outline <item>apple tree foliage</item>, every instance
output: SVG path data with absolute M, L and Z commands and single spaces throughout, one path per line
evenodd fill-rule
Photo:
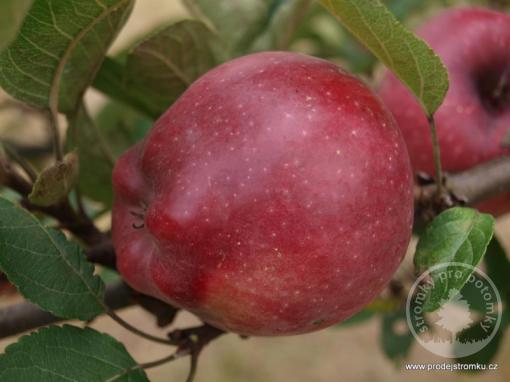
M 127 50 L 113 56 L 107 52 L 130 16 L 135 0 L 75 0 L 71 1 L 41 0 L 3 0 L 0 5 L 0 86 L 13 98 L 50 116 L 56 128 L 65 119 L 68 126 L 65 142 L 65 155 L 36 175 L 29 202 L 44 208 L 57 208 L 68 198 L 76 208 L 76 185 L 85 201 L 86 212 L 92 216 L 109 211 L 112 203 L 111 172 L 117 156 L 142 138 L 154 120 L 176 100 L 193 81 L 213 67 L 232 58 L 255 51 L 298 49 L 305 41 L 311 54 L 342 62 L 353 71 L 370 76 L 378 59 L 410 88 L 430 116 L 440 106 L 448 89 L 447 72 L 437 55 L 400 23 L 435 1 L 321 0 L 317 2 L 306 0 L 182 0 L 191 17 L 185 20 L 167 24 L 142 36 Z M 105 284 L 85 257 L 82 244 L 55 228 L 54 222 L 40 214 L 33 214 L 22 207 L 19 196 L 4 190 L 0 197 L 0 269 L 26 299 L 58 317 L 88 321 L 108 310 L 104 301 Z M 66 325 L 43 328 L 21 338 L 0 356 L 0 381 L 32 380 L 37 381 L 71 380 L 76 381 L 148 381 L 143 368 L 130 356 L 122 344 L 108 335 L 92 329 Z M 488 250 L 485 266 L 508 304 L 510 264 L 502 248 L 493 237 L 494 219 L 473 209 L 457 207 L 443 212 L 422 232 L 415 256 L 415 266 L 420 272 L 440 263 L 454 261 L 478 266 Z M 380 316 L 382 324 L 382 348 L 390 358 L 405 358 L 413 342 L 409 333 L 395 333 L 394 325 L 404 314 L 399 302 L 376 301 L 359 314 L 341 324 L 338 329 Z M 103 110 L 93 118 L 83 102 L 84 93 L 92 86 L 110 99 Z M 440 290 L 432 290 L 427 301 L 429 310 L 437 309 L 451 288 L 460 289 L 468 277 L 467 272 L 461 281 Z M 488 361 L 497 352 L 498 339 L 480 354 L 471 357 Z M 507 312 L 498 338 L 510 321 Z M 0 166 L 0 186 L 4 176 Z

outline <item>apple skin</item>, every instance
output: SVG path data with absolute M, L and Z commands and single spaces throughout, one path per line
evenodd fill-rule
M 416 33 L 425 40 L 442 59 L 448 69 L 450 80 L 450 88 L 444 102 L 435 115 L 435 119 L 441 150 L 443 168 L 448 172 L 453 173 L 461 171 L 495 158 L 510 154 L 510 150 L 502 146 L 502 140 L 510 129 L 510 16 L 499 12 L 481 8 L 459 8 L 446 11 L 431 19 Z M 395 117 L 406 141 L 414 170 L 434 174 L 434 166 L 431 140 L 427 118 L 421 107 L 409 90 L 392 74 L 387 72 L 382 82 L 379 93 Z M 510 210 L 510 195 L 501 195 L 476 206 L 483 210 L 497 215 Z M 509 76 L 507 85 L 503 87 L 503 96 L 498 100 L 493 99 L 488 95 L 496 88 L 496 84 L 503 76 L 506 70 Z
M 285 52 L 265 52 L 236 59 L 211 71 L 195 82 L 157 122 L 144 141 L 131 148 L 119 159 L 114 171 L 113 237 L 120 271 L 126 281 L 135 289 L 192 312 L 214 326 L 245 335 L 273 336 L 303 333 L 321 329 L 347 318 L 367 305 L 386 285 L 402 260 L 410 239 L 413 216 L 412 172 L 404 141 L 391 114 L 373 92 L 359 80 L 332 63 L 303 55 Z

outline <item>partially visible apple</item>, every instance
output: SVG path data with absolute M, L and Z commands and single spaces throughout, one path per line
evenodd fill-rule
M 437 112 L 435 118 L 441 150 L 444 170 L 452 173 L 464 170 L 481 163 L 510 153 L 508 149 L 503 147 L 502 140 L 510 130 L 510 15 L 482 8 L 460 8 L 446 11 L 428 21 L 417 33 L 440 55 L 448 69 L 450 78 L 450 88 L 444 103 Z M 406 140 L 414 170 L 434 174 L 434 169 L 431 141 L 427 119 L 421 107 L 409 90 L 396 79 L 394 75 L 387 72 L 380 89 L 381 96 L 396 118 Z M 484 210 L 497 214 L 510 211 L 510 195 L 503 195 L 479 205 Z
M 113 211 L 113 237 L 118 259 L 118 268 L 127 282 L 137 290 L 193 312 L 205 321 L 220 328 L 247 335 L 279 335 L 303 333 L 327 327 L 356 313 L 371 301 L 389 281 L 403 257 L 410 239 L 413 216 L 412 172 L 404 141 L 391 114 L 373 92 L 359 80 L 332 63 L 303 55 L 285 52 L 267 52 L 236 59 L 213 70 L 193 84 L 156 124 L 144 141 L 132 148 L 119 159 L 114 172 L 115 203 Z

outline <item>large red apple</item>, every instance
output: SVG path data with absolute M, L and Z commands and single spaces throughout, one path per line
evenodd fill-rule
M 502 13 L 480 8 L 461 8 L 446 11 L 433 18 L 417 32 L 442 58 L 449 71 L 450 81 L 450 88 L 444 103 L 437 112 L 435 117 L 442 155 L 443 168 L 452 173 L 464 170 L 481 163 L 510 153 L 502 144 L 502 140 L 510 129 L 510 16 Z M 387 73 L 380 88 L 380 95 L 393 113 L 404 135 L 415 171 L 423 171 L 433 175 L 434 169 L 431 141 L 427 119 L 421 107 L 408 89 L 397 80 L 394 75 Z M 510 210 L 510 195 L 504 195 L 480 205 L 482 209 L 497 214 Z
M 126 281 L 136 289 L 194 313 L 213 326 L 247 335 L 278 335 L 308 332 L 339 322 L 357 312 L 376 296 L 390 279 L 402 259 L 410 238 L 413 213 L 412 173 L 405 144 L 391 114 L 367 86 L 332 63 L 298 54 L 274 52 L 251 55 L 227 63 L 208 73 L 191 86 L 156 124 L 148 136 L 119 159 L 114 172 L 115 204 L 113 212 L 113 236 L 118 258 L 118 267 Z

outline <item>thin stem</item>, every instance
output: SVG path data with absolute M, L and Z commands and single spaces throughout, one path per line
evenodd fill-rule
M 60 129 L 59 124 L 58 118 L 58 114 L 57 109 L 51 108 L 49 113 L 50 119 L 50 127 L 54 150 L 56 160 L 60 162 L 63 158 L 63 153 L 61 145 Z
M 183 357 L 189 355 L 189 350 L 187 349 L 183 349 L 185 350 L 179 350 L 175 352 L 170 355 L 158 360 L 137 365 L 137 367 L 136 368 L 145 370 L 163 365 L 163 364 L 171 362 Z
M 198 362 L 200 351 L 202 349 L 198 349 L 198 351 L 195 351 L 191 353 L 190 358 L 190 368 L 188 376 L 186 380 L 186 382 L 193 382 L 195 378 L 197 370 Z
M 105 382 L 113 382 L 125 377 L 125 376 L 134 371 L 141 369 L 145 370 L 163 365 L 164 364 L 171 362 L 189 354 L 189 351 L 178 351 L 174 353 L 159 360 L 151 362 L 140 364 L 125 370 L 122 374 L 114 376 Z
M 42 310 L 38 307 L 28 302 L 23 302 L 0 308 L 0 339 L 12 336 L 43 326 L 55 324 L 65 320 Z M 122 309 L 134 305 L 134 301 L 132 297 L 132 291 L 127 285 L 122 282 L 117 282 L 106 286 L 105 295 L 105 302 L 111 310 L 115 310 Z
M 429 123 L 432 140 L 433 152 L 434 161 L 436 178 L 437 188 L 436 195 L 438 199 L 441 199 L 445 191 L 443 181 L 443 174 L 440 148 L 435 121 L 433 116 L 428 116 Z
M 104 306 L 106 309 L 106 313 L 116 322 L 121 326 L 135 334 L 141 337 L 151 341 L 167 345 L 174 345 L 169 339 L 163 338 L 156 336 L 154 336 L 148 333 L 144 332 L 125 321 L 120 317 L 112 310 L 105 305 Z

